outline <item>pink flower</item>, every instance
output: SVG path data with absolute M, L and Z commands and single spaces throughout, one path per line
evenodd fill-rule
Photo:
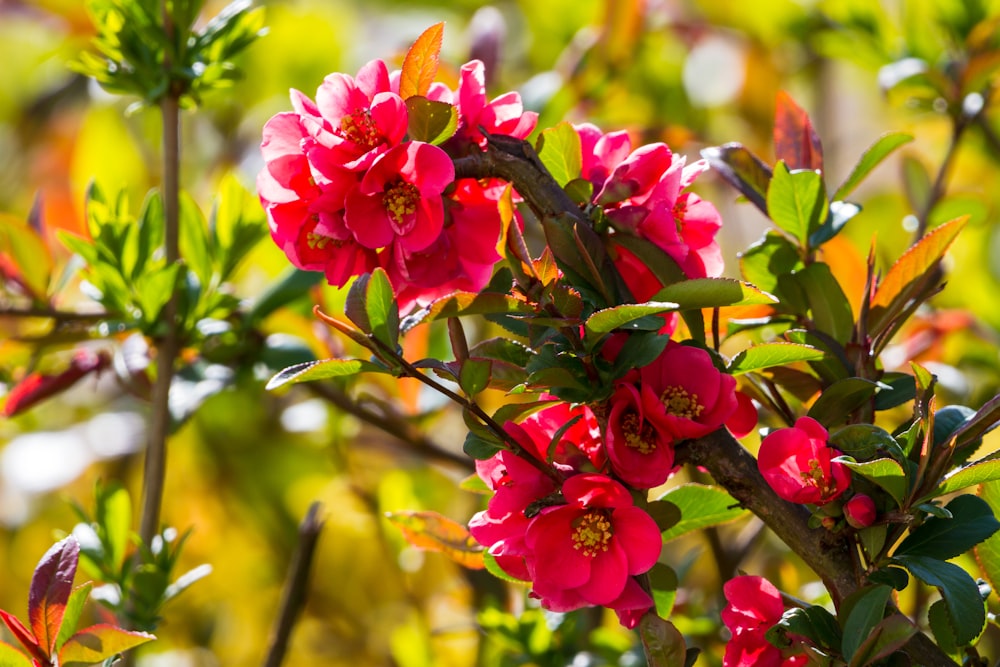
M 827 445 L 828 433 L 824 427 L 811 417 L 800 417 L 793 427 L 777 429 L 763 439 L 758 454 L 758 466 L 766 481 L 781 498 L 794 503 L 823 505 L 837 498 L 848 488 L 850 480 L 849 468 L 840 463 L 831 460 L 841 453 Z
M 525 543 L 530 553 L 527 563 L 533 584 L 532 595 L 538 597 L 546 608 L 557 611 L 567 611 L 589 605 L 600 605 L 627 609 L 650 608 L 653 600 L 639 588 L 633 577 L 648 571 L 656 562 L 661 550 L 660 531 L 651 517 L 633 504 L 631 495 L 622 485 L 600 474 L 588 473 L 569 478 L 561 488 L 566 505 L 545 508 L 529 525 L 525 537 Z
M 501 134 L 523 139 L 533 131 L 537 123 L 538 113 L 524 111 L 520 95 L 516 92 L 508 92 L 487 103 L 485 85 L 484 66 L 481 61 L 474 60 L 462 66 L 458 89 L 455 95 L 460 119 L 460 126 L 456 136 L 476 144 L 481 148 L 486 148 L 486 139 L 480 131 L 480 126 L 491 134 Z
M 677 441 L 701 437 L 717 429 L 736 416 L 740 404 L 736 396 L 736 379 L 718 370 L 706 350 L 670 341 L 661 355 L 652 363 L 638 370 L 642 387 L 648 387 L 657 398 L 661 410 L 653 411 L 647 403 L 645 418 L 672 435 Z
M 582 162 L 581 177 L 591 182 L 594 186 L 596 192 L 603 187 L 612 171 L 616 166 L 627 158 L 631 151 L 631 141 L 626 131 L 620 131 L 603 134 L 597 126 L 589 123 L 573 125 L 581 139 Z
M 426 248 L 419 251 L 408 251 L 400 244 L 395 244 L 393 251 L 382 254 L 382 263 L 396 289 L 401 310 L 406 312 L 414 303 L 422 305 L 455 291 L 480 291 L 489 281 L 496 263 L 502 258 L 496 250 L 502 226 L 498 203 L 503 188 L 484 184 L 474 179 L 461 179 L 455 183 L 454 191 L 444 198 L 444 227 L 439 237 Z
M 794 667 L 807 664 L 807 655 L 784 656 L 782 650 L 771 644 L 765 637 L 766 632 L 780 620 L 784 610 L 780 594 L 773 584 L 759 576 L 739 576 L 724 584 L 724 594 L 728 603 L 721 613 L 722 620 L 732 634 L 723 658 L 723 667 Z
M 666 481 L 672 471 L 674 458 L 673 439 L 662 418 L 663 408 L 658 396 L 646 385 L 639 386 L 623 383 L 618 386 L 610 401 L 606 439 L 607 454 L 613 470 L 618 477 L 631 486 L 638 489 L 648 489 L 659 485 Z M 649 413 L 660 416 L 654 422 L 649 419 Z
M 397 243 L 406 251 L 417 251 L 425 249 L 437 239 L 443 227 L 443 205 L 441 197 L 444 190 L 454 179 L 454 166 L 447 154 L 439 148 L 422 142 L 409 142 L 389 150 L 378 158 L 367 172 L 358 188 L 348 193 L 345 206 L 345 224 L 362 246 L 375 249 Z
M 310 159 L 320 167 L 364 171 L 380 155 L 390 148 L 399 144 L 405 136 L 408 125 L 408 114 L 403 100 L 392 91 L 385 62 L 374 60 L 363 66 L 355 78 L 339 73 L 328 75 L 317 91 L 316 105 L 306 105 L 298 109 L 309 134 L 315 141 L 318 148 L 315 155 L 310 154 Z
M 846 520 L 849 525 L 857 529 L 865 528 L 872 525 L 876 518 L 877 512 L 873 499 L 869 496 L 865 494 L 854 494 L 845 504 L 843 509 Z

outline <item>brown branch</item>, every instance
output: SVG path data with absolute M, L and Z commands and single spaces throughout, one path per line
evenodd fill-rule
M 14 307 L 8 308 L 0 308 L 0 317 L 34 318 L 54 319 L 57 323 L 74 322 L 92 322 L 111 317 L 107 312 L 87 312 L 65 311 L 49 307 L 32 306 L 21 308 Z
M 330 384 L 314 382 L 305 385 L 316 395 L 344 412 L 380 429 L 404 443 L 414 451 L 431 459 L 457 466 L 471 473 L 474 469 L 474 463 L 469 457 L 448 450 L 427 437 L 416 427 L 395 415 L 382 411 L 373 410 L 359 403 L 335 386 Z
M 290 564 L 286 578 L 281 601 L 264 667 L 279 667 L 284 659 L 293 627 L 305 604 L 307 596 L 310 570 L 321 530 L 324 522 L 318 516 L 322 506 L 320 502 L 313 502 L 299 527 L 299 540 L 297 549 Z

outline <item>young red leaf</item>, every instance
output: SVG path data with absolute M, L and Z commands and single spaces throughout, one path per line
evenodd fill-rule
M 84 348 L 79 348 L 75 352 L 69 367 L 61 373 L 50 375 L 31 373 L 14 386 L 8 394 L 1 413 L 6 417 L 12 417 L 32 407 L 36 404 L 65 390 L 87 375 L 107 367 L 111 362 L 110 356 L 104 351 L 97 352 Z
M 388 512 L 386 518 L 400 529 L 407 542 L 418 548 L 441 552 L 457 563 L 471 569 L 481 569 L 485 567 L 483 560 L 483 547 L 476 543 L 464 526 L 435 512 L 424 511 Z
M 789 169 L 823 170 L 823 159 L 821 142 L 806 112 L 796 104 L 789 94 L 780 90 L 777 96 L 775 122 L 773 134 L 775 147 L 776 160 L 784 160 Z
M 14 636 L 31 655 L 33 657 L 43 662 L 48 661 L 48 655 L 40 646 L 31 631 L 27 628 L 14 616 L 6 611 L 0 610 L 0 618 Z
M 419 95 L 426 96 L 436 76 L 439 63 L 439 56 L 442 43 L 444 23 L 440 22 L 430 27 L 421 34 L 410 48 L 405 56 L 400 77 L 400 95 L 404 100 L 412 96 Z
M 74 667 L 78 665 L 89 665 L 100 662 L 120 653 L 157 638 L 149 633 L 125 630 L 108 624 L 98 624 L 77 632 L 65 644 L 59 654 L 59 664 L 63 667 Z
M 79 558 L 79 545 L 75 538 L 68 537 L 51 547 L 41 559 L 33 575 L 29 592 L 28 614 L 32 632 L 38 643 L 48 656 L 52 654 L 64 616 L 67 602 L 70 596 Z

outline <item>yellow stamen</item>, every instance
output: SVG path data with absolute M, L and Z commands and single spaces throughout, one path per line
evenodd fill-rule
M 574 549 L 582 551 L 583 555 L 594 558 L 599 552 L 607 552 L 613 534 L 610 521 L 603 512 L 595 511 L 590 511 L 573 521 L 574 531 L 572 535 Z
M 693 393 L 688 393 L 684 388 L 677 386 L 667 386 L 661 394 L 660 399 L 669 414 L 693 420 L 698 418 L 704 410 L 704 406 L 699 403 L 697 394 Z

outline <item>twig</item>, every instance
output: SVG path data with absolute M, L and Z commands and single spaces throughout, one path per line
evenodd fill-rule
M 86 312 L 64 311 L 49 307 L 32 306 L 23 308 L 0 308 L 0 317 L 35 318 L 45 318 L 54 320 L 58 323 L 82 321 L 86 322 L 97 321 L 108 318 L 109 314 L 105 312 Z
M 293 627 L 304 606 L 307 596 L 310 570 L 321 530 L 324 523 L 318 516 L 322 506 L 320 502 L 313 502 L 299 527 L 299 540 L 297 548 L 289 567 L 279 609 L 266 658 L 263 667 L 279 667 L 284 659 Z
M 337 387 L 329 384 L 315 382 L 305 384 L 315 395 L 327 401 L 341 410 L 391 435 L 421 454 L 433 459 L 457 466 L 469 471 L 474 467 L 469 457 L 447 450 L 427 437 L 419 430 L 395 415 L 370 409 L 352 399 Z

